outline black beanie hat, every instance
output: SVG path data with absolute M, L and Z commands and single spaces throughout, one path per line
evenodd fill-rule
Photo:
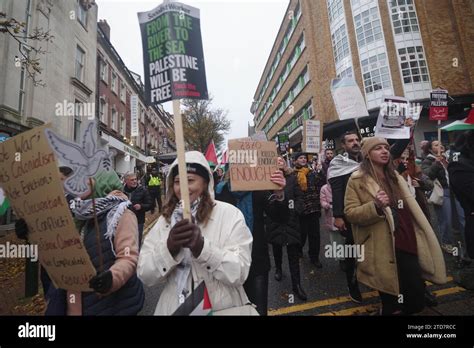
M 306 158 L 307 159 L 308 159 L 308 155 L 306 153 L 302 152 L 297 152 L 293 154 L 293 160 L 295 160 L 295 161 L 301 156 L 305 156 Z
M 198 175 L 204 178 L 208 184 L 210 181 L 210 175 L 208 171 L 202 165 L 195 163 L 186 163 L 187 173 L 194 174 Z M 175 176 L 179 173 L 178 165 L 175 165 L 172 170 L 172 180 L 174 181 Z

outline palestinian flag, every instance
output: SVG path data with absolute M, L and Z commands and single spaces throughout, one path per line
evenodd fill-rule
M 206 152 L 205 157 L 211 167 L 216 167 L 218 163 L 217 155 L 215 145 L 213 140 L 211 140 L 211 142 L 208 146 Z
M 212 307 L 208 293 L 207 289 L 203 281 L 185 300 L 178 308 L 173 314 L 173 316 L 205 316 L 212 315 Z
M 9 202 L 2 188 L 0 186 L 0 216 L 3 216 L 6 212 L 10 206 Z

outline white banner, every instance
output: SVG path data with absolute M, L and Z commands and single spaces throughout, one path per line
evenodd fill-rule
M 397 97 L 393 96 L 384 98 L 384 101 L 380 107 L 379 115 L 377 121 L 375 133 L 375 137 L 383 137 L 389 139 L 406 139 L 410 138 L 410 126 L 414 125 L 409 112 L 410 110 L 410 104 L 408 99 L 401 97 Z
M 357 84 L 353 78 L 349 78 L 337 78 L 332 80 L 331 87 L 331 91 L 334 103 L 340 120 L 351 119 L 369 116 L 365 101 Z
M 321 130 L 320 125 L 320 120 L 305 120 L 304 123 L 303 135 L 304 135 L 303 147 L 303 151 L 307 153 L 319 153 L 321 150 L 321 139 L 320 135 Z
M 138 119 L 139 121 L 138 104 L 138 96 L 133 94 L 130 98 L 131 107 L 131 135 L 132 137 L 137 136 L 139 136 L 139 126 Z

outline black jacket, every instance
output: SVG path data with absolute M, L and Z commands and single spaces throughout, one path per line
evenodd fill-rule
M 287 198 L 281 202 L 269 200 L 271 193 L 268 191 L 252 191 L 253 224 L 252 233 L 253 238 L 252 249 L 252 261 L 248 278 L 250 278 L 261 275 L 266 275 L 270 269 L 270 262 L 268 248 L 268 243 L 265 236 L 265 214 L 273 219 L 276 223 L 284 223 L 288 218 L 289 211 Z M 236 205 L 236 201 L 226 184 L 220 193 L 216 195 L 216 200 L 223 201 L 231 204 Z
M 461 155 L 458 161 L 453 161 L 448 165 L 448 169 L 451 186 L 451 188 L 464 210 L 465 214 L 465 235 L 467 251 L 470 258 L 474 258 L 474 160 L 468 158 Z
M 139 185 L 135 188 L 128 188 L 125 184 L 123 191 L 129 198 L 133 205 L 129 208 L 136 214 L 138 224 L 143 224 L 145 221 L 145 215 L 146 211 L 149 211 L 152 207 L 152 200 L 150 195 L 145 186 Z M 136 204 L 141 204 L 141 209 L 137 211 L 132 207 Z
M 319 216 L 321 212 L 320 199 L 320 191 L 325 182 L 324 183 L 323 173 L 320 171 L 317 172 L 312 169 L 307 175 L 307 190 L 303 192 L 296 181 L 296 190 L 298 193 L 295 197 L 297 204 L 297 211 L 299 215 L 307 215 L 315 213 Z M 297 174 L 295 173 L 295 177 L 297 182 Z
M 433 156 L 429 156 L 424 160 L 423 161 L 421 167 L 422 167 L 423 173 L 424 173 L 432 180 L 438 179 L 443 188 L 449 188 L 449 185 L 446 176 L 446 172 L 443 166 L 440 162 L 436 162 L 435 158 L 431 157 Z
M 296 188 L 297 184 L 295 176 L 290 169 L 285 176 L 286 180 L 285 195 L 288 201 L 289 212 L 286 220 L 281 223 L 276 222 L 268 216 L 266 219 L 266 238 L 269 244 L 283 245 L 291 245 L 300 244 L 301 238 L 298 215 L 297 211 L 296 198 L 300 193 L 301 191 Z

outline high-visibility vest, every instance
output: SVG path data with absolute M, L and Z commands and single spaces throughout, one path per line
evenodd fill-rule
M 148 186 L 161 186 L 161 182 L 159 177 L 155 177 L 151 175 L 150 174 L 150 179 L 148 183 Z

